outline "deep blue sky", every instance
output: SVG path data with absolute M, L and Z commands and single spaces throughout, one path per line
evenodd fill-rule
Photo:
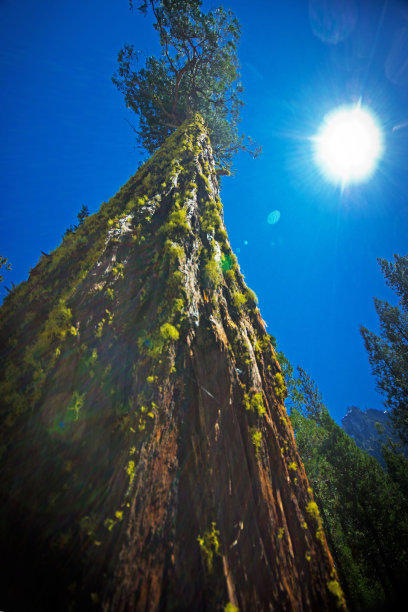
M 229 236 L 249 286 L 258 294 L 261 312 L 271 332 L 294 365 L 299 364 L 315 379 L 334 418 L 339 421 L 350 405 L 382 409 L 359 332 L 360 323 L 379 331 L 371 297 L 393 299 L 393 294 L 387 289 L 375 258 L 407 253 L 408 99 L 408 4 L 389 0 L 309 0 L 232 0 L 223 4 L 234 11 L 242 24 L 241 58 L 245 105 L 241 129 L 263 145 L 263 156 L 255 161 L 241 153 L 236 160 L 236 175 L 224 180 L 221 193 Z M 6 284 L 22 282 L 43 251 L 54 249 L 84 203 L 93 213 L 133 175 L 142 156 L 135 145 L 133 134 L 125 119 L 134 120 L 109 78 L 115 70 L 117 53 L 126 41 L 149 54 L 158 50 L 149 20 L 129 11 L 127 0 L 79 0 L 68 3 L 61 0 L 0 0 L 0 33 L 1 141 L 0 156 L 1 230 L 0 253 L 9 257 L 14 269 L 6 274 Z M 324 180 L 314 165 L 310 139 L 317 131 L 325 113 L 340 104 L 356 102 L 360 97 L 376 114 L 383 127 L 385 143 L 384 158 L 368 183 L 341 191 Z M 273 226 L 266 219 L 272 210 L 280 210 L 280 220 Z M 220 3 L 211 0 L 206 6 L 216 7 Z

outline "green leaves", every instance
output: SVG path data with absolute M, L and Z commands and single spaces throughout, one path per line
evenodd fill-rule
M 238 135 L 239 113 L 243 103 L 239 95 L 244 91 L 240 82 L 239 64 L 236 52 L 241 31 L 239 23 L 230 10 L 226 11 L 222 8 L 211 9 L 208 13 L 201 12 L 201 0 L 144 0 L 137 8 L 146 16 L 149 7 L 154 17 L 154 28 L 158 32 L 161 49 L 161 57 L 147 57 L 144 67 L 138 68 L 139 53 L 130 45 L 125 45 L 118 55 L 118 69 L 112 80 L 124 95 L 126 103 L 139 117 L 139 129 L 135 130 L 139 142 L 150 154 L 161 145 L 169 134 L 177 128 L 191 113 L 200 112 L 209 128 L 214 155 L 220 167 L 230 166 L 233 155 L 240 149 L 250 150 L 255 156 L 260 152 L 251 142 L 244 144 L 244 137 Z

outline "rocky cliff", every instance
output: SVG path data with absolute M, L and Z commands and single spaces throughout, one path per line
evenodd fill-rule
M 17 287 L 1 308 L 1 508 L 2 556 L 8 566 L 2 576 L 0 608 L 8 610 L 224 610 L 331 610 L 344 605 L 316 506 L 296 449 L 293 432 L 284 408 L 285 385 L 253 294 L 246 286 L 226 234 L 210 142 L 199 116 L 184 124 L 126 185 L 48 256 L 42 258 L 26 282 Z
M 348 408 L 346 415 L 342 419 L 342 426 L 345 432 L 354 439 L 357 446 L 377 459 L 384 466 L 384 461 L 381 450 L 382 445 L 386 442 L 387 438 L 396 439 L 389 418 L 389 413 L 386 411 L 381 411 L 374 409 L 368 409 L 363 412 L 360 408 L 352 406 Z

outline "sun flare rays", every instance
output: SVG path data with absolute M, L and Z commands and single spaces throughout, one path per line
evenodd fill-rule
M 367 109 L 358 104 L 353 106 L 345 106 L 337 108 L 325 116 L 318 134 L 313 138 L 314 146 L 314 158 L 324 177 L 331 182 L 338 183 L 343 187 L 348 184 L 366 181 L 373 173 L 383 150 L 382 134 L 374 115 Z

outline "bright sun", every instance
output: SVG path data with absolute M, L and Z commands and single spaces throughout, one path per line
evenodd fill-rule
M 370 112 L 359 105 L 339 107 L 326 116 L 318 134 L 314 139 L 315 147 L 315 159 L 325 176 L 332 182 L 339 183 L 343 186 L 347 184 L 361 182 L 369 178 L 375 168 L 383 149 L 381 131 L 374 117 Z

